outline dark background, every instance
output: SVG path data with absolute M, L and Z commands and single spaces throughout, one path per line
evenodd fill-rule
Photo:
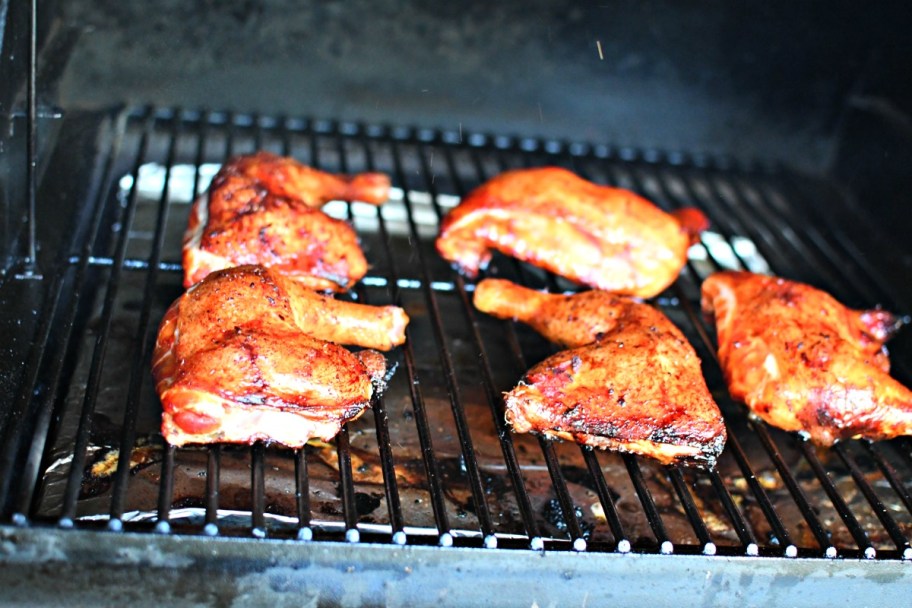
M 154 3 L 132 0 L 40 2 L 42 80 L 38 91 L 45 106 L 67 109 L 102 108 L 124 103 L 146 103 L 516 134 L 727 156 L 747 162 L 762 161 L 825 177 L 846 188 L 882 227 L 884 237 L 895 241 L 899 259 L 912 271 L 908 193 L 912 187 L 912 35 L 912 11 L 900 2 L 678 2 L 670 0 L 611 2 L 528 1 L 436 3 L 357 0 L 301 3 L 284 0 L 166 0 Z M 8 111 L 22 101 L 22 29 L 13 22 L 25 3 L 0 0 L 0 19 L 6 19 L 2 76 L 11 86 L 0 97 L 0 107 Z

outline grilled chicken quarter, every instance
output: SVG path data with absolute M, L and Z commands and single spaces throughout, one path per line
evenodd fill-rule
M 289 447 L 299 447 L 312 438 L 331 439 L 345 422 L 355 419 L 366 410 L 374 393 L 384 390 L 389 373 L 385 357 L 374 349 L 387 350 L 404 342 L 408 317 L 402 309 L 392 306 L 377 307 L 341 301 L 314 292 L 272 270 L 259 266 L 244 266 L 213 272 L 174 302 L 161 321 L 153 358 L 153 373 L 163 408 L 162 434 L 169 443 L 179 446 L 189 443 L 233 443 L 276 442 Z M 367 348 L 354 354 L 338 344 L 358 345 Z
M 263 152 L 236 157 L 225 164 L 213 179 L 207 193 L 197 198 L 192 207 L 183 246 L 184 287 L 190 287 L 213 271 L 239 265 L 258 264 L 270 267 L 312 289 L 345 291 L 366 274 L 368 266 L 355 232 L 348 223 L 328 216 L 319 208 L 331 200 L 356 200 L 378 205 L 386 201 L 390 185 L 388 176 L 377 173 L 364 173 L 351 176 L 341 176 L 318 171 L 290 158 Z
M 702 305 L 707 314 L 714 314 L 718 337 L 718 354 L 732 397 L 741 400 L 759 417 L 778 428 L 803 434 L 819 445 L 828 446 L 841 439 L 862 438 L 877 440 L 912 434 L 912 392 L 889 375 L 890 364 L 884 344 L 901 325 L 895 316 L 883 310 L 851 310 L 828 294 L 808 285 L 780 278 L 744 272 L 720 272 L 707 277 L 702 286 Z
M 657 309 L 633 299 L 596 290 L 572 295 L 549 294 L 528 289 L 505 280 L 485 279 L 478 284 L 474 297 L 475 307 L 494 316 L 524 322 L 548 339 L 567 348 L 551 356 L 528 370 L 515 388 L 505 394 L 506 418 L 516 432 L 531 432 L 601 448 L 646 455 L 666 464 L 679 463 L 712 467 L 725 446 L 726 432 L 722 416 L 703 379 L 698 357 L 680 330 Z
M 688 248 L 708 226 L 705 216 L 693 207 L 667 214 L 647 200 L 630 191 L 594 184 L 560 167 L 506 171 L 473 191 L 443 219 L 436 243 L 437 252 L 472 279 L 489 263 L 493 249 L 593 288 L 645 298 L 657 295 L 675 280 L 686 262 Z

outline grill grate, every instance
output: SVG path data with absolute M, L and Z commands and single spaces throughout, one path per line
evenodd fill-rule
M 737 166 L 699 157 L 526 139 L 235 114 L 146 108 L 122 113 L 97 164 L 97 192 L 81 211 L 88 220 L 43 279 L 46 292 L 23 382 L 0 425 L 0 499 L 3 521 L 36 525 L 199 535 L 610 552 L 912 559 L 912 456 L 908 439 L 872 444 L 850 441 L 825 452 L 751 419 L 726 395 L 714 348 L 714 329 L 699 313 L 699 282 L 720 267 L 768 271 L 823 286 L 848 303 L 911 310 L 900 289 L 881 278 L 843 233 L 830 231 L 818 200 L 832 194 L 823 186 L 778 169 Z M 190 203 L 227 156 L 266 148 L 333 172 L 385 171 L 394 179 L 394 199 L 381 209 L 339 201 L 326 210 L 355 224 L 373 268 L 349 297 L 373 304 L 397 303 L 413 317 L 406 344 L 391 355 L 400 365 L 388 391 L 363 418 L 347 426 L 332 443 L 295 451 L 264 447 L 169 448 L 157 433 L 160 412 L 148 365 L 159 318 L 181 292 L 180 241 Z M 703 359 L 705 376 L 726 416 L 730 439 L 716 471 L 662 467 L 645 459 L 511 434 L 504 420 L 500 393 L 554 348 L 516 323 L 488 319 L 470 306 L 473 285 L 452 271 L 432 250 L 439 218 L 472 187 L 504 169 L 545 164 L 563 165 L 596 182 L 632 188 L 668 209 L 696 203 L 710 218 L 714 228 L 693 251 L 678 282 L 654 302 L 687 334 Z M 563 279 L 497 256 L 489 272 L 536 287 L 567 289 Z M 901 350 L 893 355 L 898 376 L 909 381 L 908 355 Z

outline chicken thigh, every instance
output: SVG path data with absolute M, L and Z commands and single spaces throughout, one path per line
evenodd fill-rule
M 743 401 L 756 415 L 776 427 L 804 434 L 817 444 L 827 446 L 841 439 L 860 437 L 876 440 L 912 434 L 912 392 L 889 375 L 890 363 L 883 343 L 900 327 L 895 316 L 883 310 L 853 310 L 845 307 L 828 294 L 807 285 L 779 278 L 743 272 L 721 272 L 707 277 L 702 286 L 702 303 L 705 311 L 715 315 L 718 338 L 718 354 L 732 397 Z

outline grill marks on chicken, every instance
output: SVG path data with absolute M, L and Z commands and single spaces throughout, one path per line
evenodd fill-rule
M 480 310 L 501 318 L 510 318 L 527 324 L 550 340 L 567 347 L 531 368 L 514 389 L 505 394 L 506 416 L 515 431 L 537 433 L 598 447 L 651 456 L 663 463 L 684 463 L 712 467 L 725 446 L 726 434 L 722 416 L 702 377 L 699 358 L 684 336 L 659 310 L 629 298 L 595 290 L 570 296 L 542 293 L 499 279 L 485 279 L 478 284 L 473 301 Z
M 340 301 L 311 292 L 298 283 L 261 266 L 244 266 L 214 272 L 190 289 L 170 307 L 161 323 L 153 357 L 153 373 L 163 408 L 162 434 L 171 445 L 218 442 L 250 444 L 262 440 L 299 448 L 312 436 L 327 440 L 337 434 L 343 424 L 363 414 L 375 392 L 383 390 L 388 373 L 385 357 L 374 350 L 348 351 L 337 343 L 387 350 L 404 342 L 408 317 L 402 309 L 393 306 L 377 307 Z
M 778 278 L 742 272 L 721 272 L 708 277 L 702 285 L 702 304 L 705 312 L 715 314 L 719 357 L 732 397 L 744 401 L 756 415 L 776 427 L 804 434 L 817 444 L 827 446 L 838 440 L 859 437 L 878 440 L 912 433 L 912 392 L 889 375 L 889 361 L 884 344 L 900 326 L 895 317 L 882 310 L 859 311 L 847 308 L 826 293 L 807 285 Z
M 316 290 L 345 290 L 366 274 L 368 266 L 354 230 L 348 223 L 327 216 L 319 207 L 331 200 L 356 200 L 379 205 L 387 199 L 390 183 L 387 176 L 376 173 L 363 173 L 349 177 L 330 174 L 310 168 L 290 158 L 263 152 L 234 158 L 224 165 L 213 179 L 208 191 L 194 202 L 184 240 L 183 254 L 184 286 L 188 287 L 199 281 L 212 271 L 245 264 L 263 264 Z
M 487 182 L 472 192 L 444 218 L 436 244 L 439 254 L 472 279 L 490 262 L 492 248 L 593 288 L 642 297 L 653 297 L 675 281 L 686 261 L 688 248 L 708 226 L 705 216 L 692 207 L 668 215 L 645 199 L 629 191 L 593 184 L 564 169 L 549 167 L 505 172 Z

